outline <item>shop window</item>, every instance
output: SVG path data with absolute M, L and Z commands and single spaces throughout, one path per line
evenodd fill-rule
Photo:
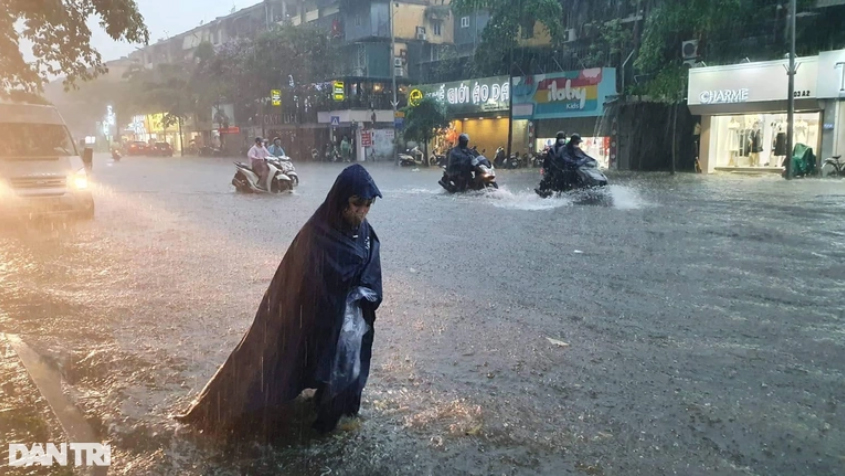
M 788 153 L 786 146 L 787 114 L 754 114 L 749 115 L 713 116 L 710 131 L 709 169 L 729 168 L 770 168 L 779 169 Z M 794 143 L 809 146 L 818 154 L 820 141 L 820 113 L 800 113 L 795 115 Z

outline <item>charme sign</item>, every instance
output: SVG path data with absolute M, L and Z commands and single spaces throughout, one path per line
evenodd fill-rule
M 690 69 L 689 74 L 688 105 L 693 108 L 693 115 L 715 110 L 714 106 L 727 106 L 730 111 L 756 110 L 760 107 L 757 103 L 770 102 L 786 103 L 788 90 L 787 60 L 773 61 L 722 66 L 695 68 Z M 794 83 L 795 98 L 804 101 L 821 98 L 817 83 L 820 71 L 820 63 L 818 57 L 804 57 L 795 59 L 798 66 Z M 706 106 L 707 110 L 697 108 Z
M 702 104 L 715 104 L 738 103 L 743 103 L 749 101 L 749 89 L 745 88 L 740 88 L 742 89 L 712 90 L 702 91 L 699 96 L 700 102 Z
M 522 119 L 545 119 L 575 117 L 599 116 L 603 114 L 603 106 L 607 96 L 615 93 L 615 68 L 595 68 L 584 70 L 563 72 L 550 74 L 544 74 L 515 78 L 513 91 L 514 117 Z
M 447 113 L 451 115 L 469 114 L 483 112 L 503 112 L 508 110 L 510 98 L 510 84 L 507 76 L 485 78 L 449 83 L 422 85 L 413 88 L 412 92 L 418 96 L 411 95 L 411 104 L 418 103 L 421 95 L 434 98 L 446 105 Z

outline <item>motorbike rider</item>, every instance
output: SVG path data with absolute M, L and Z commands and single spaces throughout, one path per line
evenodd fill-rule
M 269 167 L 265 160 L 270 154 L 263 144 L 263 140 L 261 137 L 257 137 L 254 142 L 254 146 L 248 151 L 248 156 L 251 162 L 251 168 L 259 177 L 259 182 L 257 186 L 264 189 L 269 189 L 266 185 L 267 177 L 269 173 Z
M 543 163 L 543 168 L 544 174 L 540 184 L 539 191 L 547 191 L 553 188 L 553 182 L 563 174 L 565 168 L 562 156 L 567 142 L 565 132 L 559 131 L 556 135 L 555 143 L 546 151 Z
M 471 179 L 472 169 L 472 161 L 477 155 L 468 145 L 470 139 L 468 135 L 464 133 L 459 136 L 458 141 L 458 146 L 452 149 L 449 153 L 447 172 L 450 178 L 454 180 L 459 188 L 464 188 Z
M 268 149 L 271 156 L 278 157 L 285 157 L 286 155 L 284 150 L 282 147 L 282 143 L 280 137 L 274 137 L 272 145 Z
M 579 148 L 582 141 L 580 134 L 574 133 L 566 144 L 556 150 L 556 161 L 552 164 L 559 166 L 552 168 L 557 168 L 561 173 L 561 178 L 566 189 L 577 182 L 577 174 L 576 170 L 587 162 L 590 158 Z

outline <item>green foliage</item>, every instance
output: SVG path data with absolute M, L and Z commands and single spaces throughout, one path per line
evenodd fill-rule
M 448 128 L 449 124 L 446 114 L 445 106 L 434 98 L 428 97 L 424 97 L 417 106 L 409 106 L 403 109 L 405 113 L 405 119 L 403 137 L 407 140 L 411 140 L 425 145 L 427 157 L 427 143 L 440 131 Z
M 785 12 L 779 8 L 779 3 L 768 0 L 685 0 L 681 1 L 662 1 L 648 13 L 638 57 L 634 65 L 648 81 L 633 89 L 640 94 L 647 94 L 658 100 L 676 102 L 683 99 L 689 72 L 683 66 L 681 43 L 686 40 L 699 40 L 699 50 L 710 64 L 724 64 L 738 61 L 747 56 L 765 59 L 780 57 L 786 51 L 785 44 L 770 44 L 745 47 L 742 42 L 749 33 L 768 19 L 785 22 Z M 799 11 L 812 6 L 812 0 L 799 0 Z M 783 30 L 776 31 L 776 36 L 784 40 Z M 813 54 L 819 52 L 818 45 Z
M 107 71 L 100 54 L 90 46 L 91 34 L 88 23 L 91 18 L 99 18 L 99 24 L 113 40 L 134 43 L 148 43 L 149 35 L 134 0 L 79 0 L 71 1 L 0 0 L 0 96 L 8 96 L 12 90 L 21 90 L 30 93 L 39 93 L 48 77 L 65 74 L 64 84 L 66 88 L 74 88 L 79 80 L 89 80 Z M 31 64 L 26 61 L 20 49 L 22 39 L 31 42 L 35 61 Z
M 562 24 L 563 11 L 559 0 L 453 0 L 450 5 L 458 15 L 474 12 L 478 9 L 487 9 L 490 13 L 490 19 L 482 34 L 482 41 L 476 53 L 475 61 L 477 72 L 483 75 L 504 74 L 512 66 L 508 64 L 509 53 L 518 46 L 518 37 L 521 26 L 533 26 L 536 20 L 548 29 L 554 45 L 560 44 L 564 30 Z

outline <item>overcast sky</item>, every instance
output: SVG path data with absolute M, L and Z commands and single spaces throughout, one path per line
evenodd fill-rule
M 173 36 L 198 26 L 201 21 L 209 22 L 217 17 L 229 14 L 234 5 L 238 10 L 261 2 L 258 0 L 136 0 L 150 33 L 150 44 L 169 36 Z M 92 24 L 92 44 L 102 55 L 106 61 L 117 59 L 133 51 L 141 45 L 132 45 L 113 41 L 97 24 Z

